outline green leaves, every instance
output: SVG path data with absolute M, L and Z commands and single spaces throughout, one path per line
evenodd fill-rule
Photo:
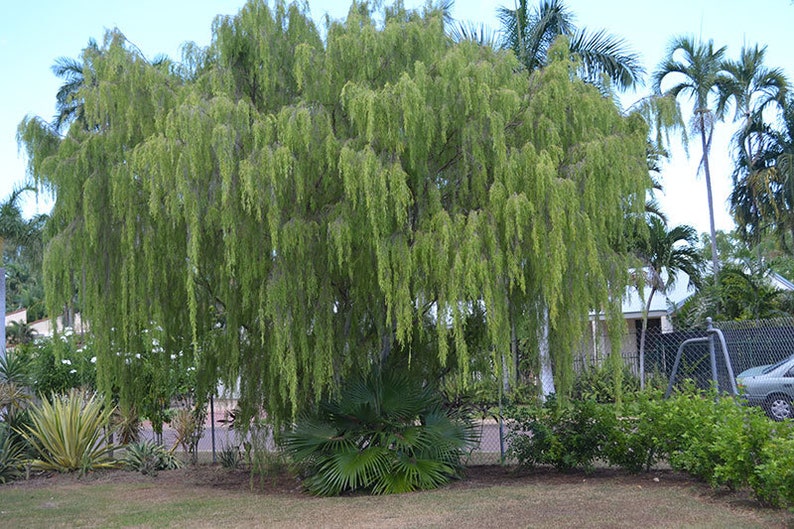
M 523 330 L 519 339 L 532 344 L 546 326 L 564 394 L 571 356 L 589 312 L 619 301 L 625 285 L 626 260 L 621 245 L 622 221 L 631 210 L 641 208 L 647 183 L 644 126 L 624 117 L 596 89 L 572 77 L 569 51 L 561 41 L 547 68 L 530 75 L 519 71 L 516 57 L 469 43 L 452 44 L 445 35 L 440 13 L 390 10 L 382 23 L 355 9 L 347 21 L 331 23 L 324 42 L 303 6 L 249 2 L 237 16 L 217 20 L 210 49 L 193 53 L 194 70 L 185 75 L 150 65 L 118 34 L 112 33 L 101 47 L 86 51 L 94 79 L 79 91 L 85 104 L 85 127 L 73 126 L 62 140 L 28 121 L 22 133 L 33 171 L 57 192 L 53 237 L 45 263 L 50 306 L 61 306 L 76 293 L 97 340 L 100 390 L 119 388 L 123 401 L 142 400 L 122 362 L 141 348 L 141 333 L 154 321 L 163 326 L 162 348 L 186 353 L 182 361 L 157 357 L 157 374 L 195 362 L 200 382 L 210 389 L 219 378 L 229 386 L 239 383 L 242 414 L 250 416 L 265 406 L 269 421 L 288 423 L 350 373 L 377 369 L 393 356 L 410 370 L 459 370 L 468 375 L 474 354 L 488 359 L 476 362 L 496 371 L 510 364 L 511 326 Z M 466 333 L 465 323 L 479 309 L 486 319 L 477 336 Z M 158 377 L 151 386 L 162 394 L 166 377 Z
M 162 470 L 170 470 L 180 468 L 183 464 L 172 452 L 167 450 L 162 446 L 150 440 L 146 440 L 130 444 L 125 447 L 125 453 L 122 461 L 126 468 L 130 470 L 141 472 L 142 474 L 153 475 Z
M 438 394 L 400 375 L 385 374 L 352 379 L 342 389 L 338 398 L 323 402 L 315 414 L 300 419 L 293 431 L 286 435 L 286 447 L 298 464 L 305 465 L 307 476 L 305 483 L 308 490 L 317 495 L 337 495 L 345 491 L 368 490 L 375 494 L 399 493 L 413 490 L 435 488 L 457 475 L 463 451 L 476 440 L 473 427 L 459 420 L 455 420 L 441 410 Z
M 31 424 L 21 432 L 38 454 L 38 458 L 33 463 L 34 468 L 64 472 L 71 471 L 85 472 L 100 468 L 109 468 L 117 466 L 117 462 L 111 459 L 110 454 L 116 448 L 111 439 L 113 431 L 108 425 L 113 410 L 104 406 L 95 396 L 87 397 L 77 390 L 72 390 L 67 396 L 52 395 L 52 402 L 45 400 L 38 406 L 31 407 L 29 411 Z

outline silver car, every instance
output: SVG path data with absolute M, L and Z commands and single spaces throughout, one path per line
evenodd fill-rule
M 748 404 L 761 406 L 771 418 L 778 421 L 794 418 L 794 410 L 791 405 L 794 400 L 794 355 L 774 364 L 756 367 L 747 370 L 737 375 L 737 381 L 747 400 Z

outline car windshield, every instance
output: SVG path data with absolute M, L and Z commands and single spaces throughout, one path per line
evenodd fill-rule
M 762 374 L 767 374 L 793 359 L 794 359 L 794 355 L 791 356 L 786 358 L 774 364 L 769 366 L 762 371 Z

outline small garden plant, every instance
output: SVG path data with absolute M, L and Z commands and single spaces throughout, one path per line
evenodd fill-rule
M 30 409 L 31 425 L 26 425 L 22 434 L 35 450 L 36 456 L 32 463 L 33 468 L 44 470 L 53 470 L 62 472 L 73 471 L 85 472 L 100 468 L 112 468 L 119 465 L 110 455 L 116 447 L 111 440 L 113 431 L 109 426 L 112 409 L 104 406 L 102 401 L 95 396 L 88 396 L 75 389 L 65 395 L 52 395 L 51 401 L 45 400 Z
M 469 424 L 450 415 L 443 409 L 440 393 L 396 373 L 375 374 L 349 381 L 341 390 L 339 396 L 322 402 L 314 413 L 301 418 L 293 431 L 286 435 L 286 448 L 296 462 L 304 468 L 306 488 L 314 494 L 328 496 L 360 490 L 383 494 L 435 488 L 460 475 L 462 455 L 468 446 L 475 441 L 474 430 Z

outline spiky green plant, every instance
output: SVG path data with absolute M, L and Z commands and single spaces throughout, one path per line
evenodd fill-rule
M 224 468 L 231 469 L 237 469 L 242 462 L 242 453 L 239 446 L 235 445 L 229 445 L 224 447 L 223 447 L 219 453 L 219 461 Z
M 111 442 L 113 430 L 109 422 L 113 409 L 105 406 L 95 395 L 89 397 L 78 390 L 72 390 L 66 395 L 53 395 L 50 401 L 44 400 L 38 405 L 30 408 L 30 417 L 31 423 L 20 432 L 28 440 L 39 458 L 33 461 L 33 468 L 44 470 L 54 470 L 62 472 L 73 471 L 85 472 L 100 468 L 110 468 L 118 466 L 118 462 L 112 459 L 111 452 L 117 447 Z
M 3 424 L 0 424 L 0 484 L 16 479 L 20 476 L 24 458 L 24 445 L 13 438 L 15 437 L 11 435 L 10 429 Z
M 141 431 L 143 427 L 140 416 L 135 406 L 128 404 L 120 403 L 116 408 L 112 416 L 112 423 L 117 428 L 116 431 L 119 444 L 126 445 L 139 442 Z
M 182 467 L 182 462 L 173 453 L 162 446 L 150 440 L 145 440 L 127 445 L 125 455 L 122 460 L 127 469 L 140 472 L 143 474 L 155 475 L 157 471 L 164 470 L 172 470 Z
M 7 383 L 14 383 L 21 386 L 28 385 L 28 375 L 27 366 L 24 358 L 17 354 L 16 352 L 8 351 L 6 356 L 0 356 L 0 382 Z
M 310 492 L 323 496 L 337 495 L 345 491 L 366 490 L 376 494 L 397 493 L 438 487 L 460 473 L 462 452 L 475 440 L 475 430 L 466 422 L 456 419 L 443 410 L 439 393 L 399 375 L 386 374 L 354 379 L 346 384 L 337 398 L 322 402 L 315 413 L 299 420 L 295 428 L 285 436 L 286 447 L 297 463 L 304 466 L 308 477 L 303 481 Z

